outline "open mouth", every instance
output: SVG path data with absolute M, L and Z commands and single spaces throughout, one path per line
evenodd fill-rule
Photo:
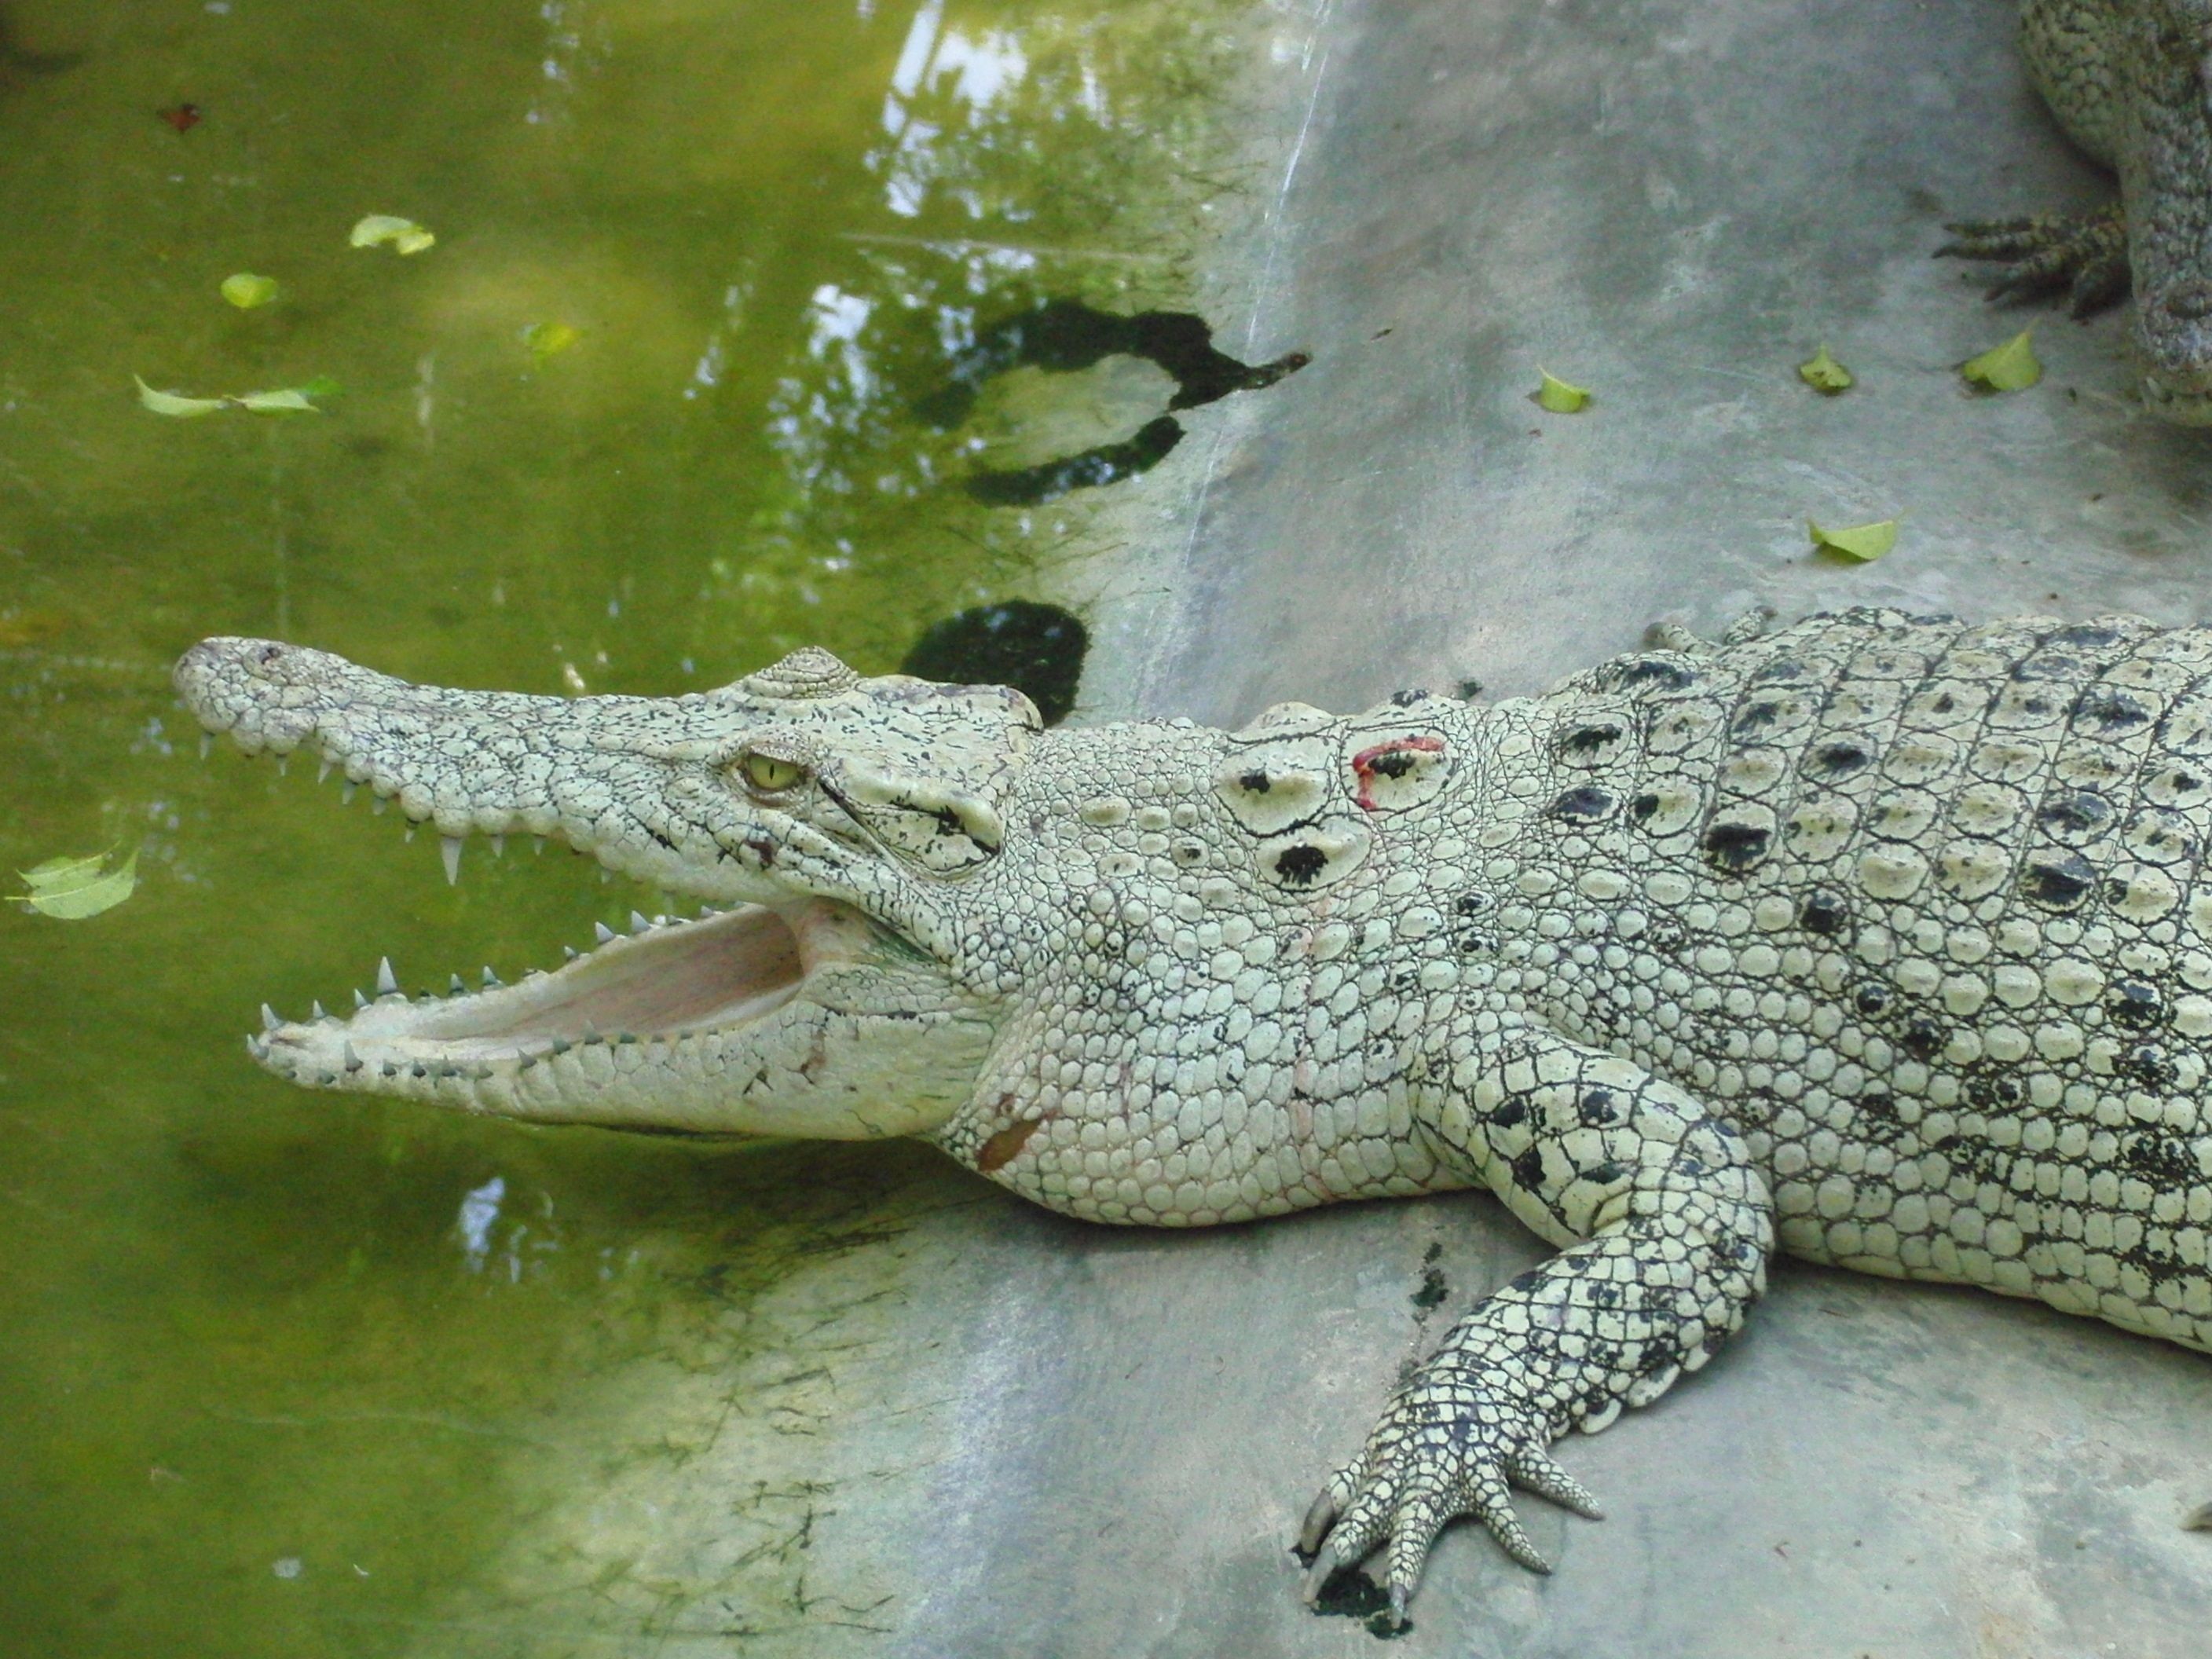
M 376 996 L 356 993 L 358 1008 L 347 1020 L 318 1012 L 309 1022 L 286 1023 L 264 1008 L 263 1033 L 248 1040 L 255 1060 L 296 1082 L 326 1087 L 375 1087 L 451 1079 L 469 1085 L 505 1079 L 519 1085 L 531 1068 L 584 1049 L 641 1048 L 675 1063 L 688 1045 L 726 1046 L 732 1033 L 770 1017 L 793 998 L 811 972 L 827 962 L 849 960 L 864 947 L 872 927 L 859 913 L 829 900 L 816 900 L 786 909 L 749 904 L 687 919 L 635 917 L 628 936 L 601 927 L 599 945 L 552 972 L 534 971 L 514 986 L 488 979 L 483 989 L 470 993 L 455 979 L 453 994 L 410 1000 L 400 992 L 387 964 L 380 964 Z

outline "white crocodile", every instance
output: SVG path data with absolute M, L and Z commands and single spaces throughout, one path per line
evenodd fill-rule
M 1516 1485 L 1595 1516 L 1595 1504 L 1549 1451 L 1569 1430 L 1598 1431 L 1708 1360 L 1759 1296 L 1771 1249 L 1896 1277 L 1971 1283 L 2212 1351 L 2212 1133 L 2199 1103 L 2212 1050 L 2212 628 L 2031 618 L 1989 625 L 1861 610 L 1708 645 L 1680 633 L 1533 697 L 1480 707 L 1416 692 L 1348 719 L 1287 703 L 1233 734 L 1175 721 L 1045 731 L 1018 691 L 860 676 L 812 649 L 715 691 L 668 699 L 555 698 L 418 688 L 308 648 L 226 638 L 194 647 L 175 677 L 191 709 L 250 751 L 307 750 L 448 836 L 555 836 L 640 879 L 726 910 L 648 924 L 520 985 L 409 1001 L 390 979 L 349 1019 L 266 1020 L 252 1054 L 290 1079 L 534 1120 L 829 1137 L 916 1135 L 1031 1200 L 1099 1223 L 1204 1226 L 1346 1200 L 1486 1187 L 1560 1253 L 1483 1301 L 1390 1401 L 1361 1454 L 1328 1481 L 1304 1522 L 1310 1590 L 1381 1547 L 1393 1616 L 1401 1620 L 1434 1535 L 1455 1516 L 1476 1516 L 1519 1562 L 1544 1569 L 1510 1502 Z

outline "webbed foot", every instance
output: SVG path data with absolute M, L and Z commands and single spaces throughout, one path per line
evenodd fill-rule
M 2078 319 L 2125 298 L 2130 279 L 2124 211 L 2117 202 L 2099 213 L 2084 216 L 2045 215 L 2009 219 L 1954 222 L 1944 227 L 1955 239 L 1936 250 L 1935 256 L 2003 262 L 2007 266 L 1986 290 L 1990 300 L 2068 289 L 2070 314 Z

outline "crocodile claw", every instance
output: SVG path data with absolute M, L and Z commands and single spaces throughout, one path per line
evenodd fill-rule
M 1433 1361 L 1394 1397 L 1360 1455 L 1335 1473 L 1313 1501 L 1302 1522 L 1298 1550 L 1312 1559 L 1302 1592 L 1311 1605 L 1333 1572 L 1386 1548 L 1384 1580 L 1394 1621 L 1401 1623 L 1434 1540 L 1451 1520 L 1468 1516 L 1480 1521 L 1509 1555 L 1529 1571 L 1548 1574 L 1552 1565 L 1534 1546 L 1514 1510 L 1510 1489 L 1517 1486 L 1592 1520 L 1603 1517 L 1596 1499 L 1548 1454 L 1550 1427 L 1539 1407 L 1515 1398 L 1497 1374 L 1469 1370 L 1463 1364 Z
M 2130 271 L 2124 215 L 2117 204 L 2100 213 L 2085 216 L 2036 216 L 2008 219 L 1947 222 L 1945 228 L 1955 239 L 1935 251 L 1935 256 L 2006 262 L 2006 267 L 1986 291 L 1992 301 L 2066 289 L 2071 315 L 2078 319 L 2119 301 L 2128 294 Z

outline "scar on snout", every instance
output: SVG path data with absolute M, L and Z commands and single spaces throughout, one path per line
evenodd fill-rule
M 978 1149 L 975 1165 L 981 1172 L 991 1173 L 1004 1166 L 1018 1155 L 1040 1126 L 1042 1120 L 1032 1118 L 1010 1124 L 994 1133 Z

